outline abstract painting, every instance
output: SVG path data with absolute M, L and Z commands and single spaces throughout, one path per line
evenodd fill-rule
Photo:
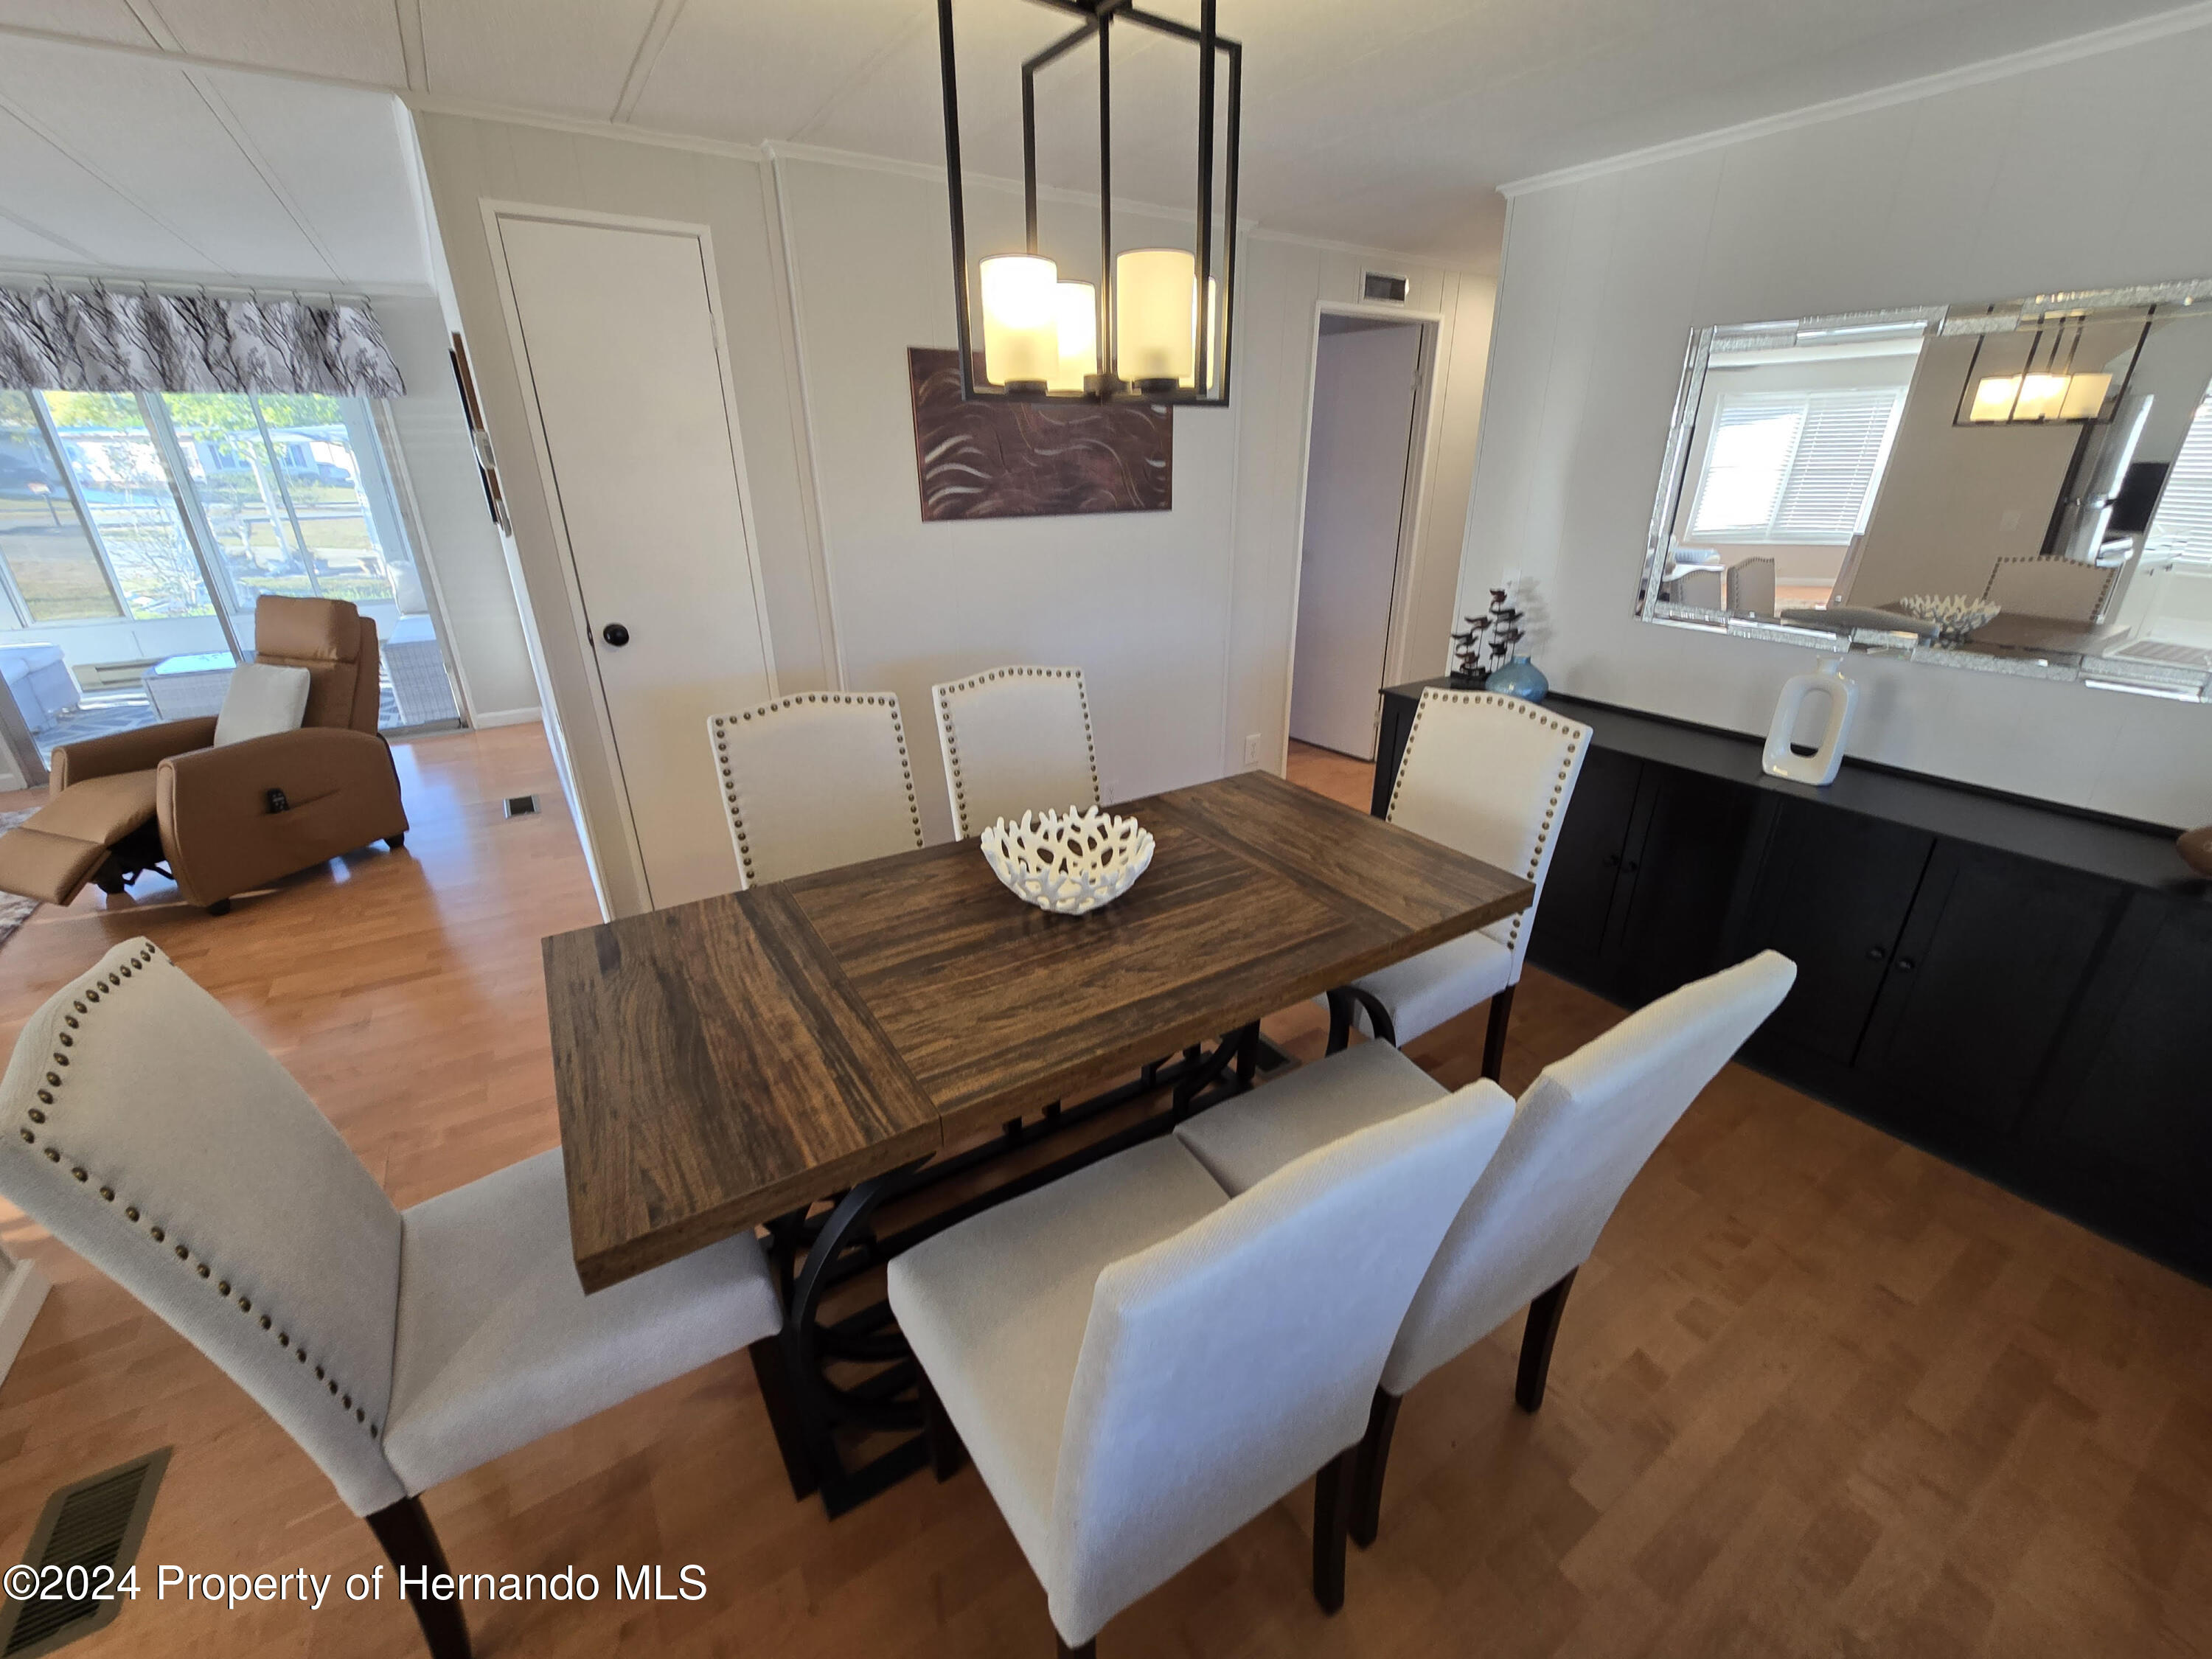
M 1170 405 L 963 401 L 957 352 L 951 349 L 910 348 L 908 354 L 922 519 L 927 522 L 953 520 L 1168 510 L 1171 505 L 1173 414 Z

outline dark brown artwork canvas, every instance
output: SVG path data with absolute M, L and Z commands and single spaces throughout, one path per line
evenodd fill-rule
M 1171 507 L 1172 409 L 1168 405 L 1071 404 L 962 400 L 956 350 L 911 347 L 908 353 L 922 518 L 930 520 L 1168 510 Z

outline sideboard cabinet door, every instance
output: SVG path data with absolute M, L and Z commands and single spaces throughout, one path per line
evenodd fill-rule
M 2065 1020 L 2125 902 L 2125 891 L 2114 884 L 2043 863 L 1947 841 L 1939 842 L 1892 959 L 1856 1065 L 1939 1134 L 1944 1120 L 1979 1135 L 2008 1136 L 2017 1127 Z
M 1779 803 L 1751 905 L 1747 936 L 1738 956 L 1771 947 L 1793 959 L 1799 971 L 1793 989 L 1757 1035 L 1755 1051 L 1779 1058 L 1796 1049 L 1841 1066 L 1849 1065 L 1859 1046 L 1935 845 L 1933 834 L 1820 804 L 1786 799 Z
M 1602 994 L 1611 991 L 1603 954 L 1618 886 L 1623 884 L 1622 868 L 1644 768 L 1643 762 L 1614 750 L 1593 747 L 1588 753 L 1563 820 L 1530 938 L 1529 958 L 1540 967 Z

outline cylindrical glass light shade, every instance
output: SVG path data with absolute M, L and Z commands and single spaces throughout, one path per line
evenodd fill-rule
M 2014 406 L 2021 393 L 2021 376 L 1986 377 L 1978 383 L 1969 417 L 1974 422 L 2002 422 L 2011 418 Z
M 2067 376 L 2052 374 L 2029 374 L 2024 379 L 2011 416 L 2014 421 L 2033 422 L 2057 418 L 2063 405 L 2067 388 Z
M 1115 261 L 1115 373 L 1130 383 L 1165 382 L 1171 386 L 1189 382 L 1194 369 L 1195 264 L 1193 253 L 1179 249 L 1147 248 L 1123 252 Z
M 1097 293 L 1092 283 L 1063 280 L 1055 285 L 1055 314 L 1057 341 L 1057 370 L 1047 381 L 1050 391 L 1085 391 L 1085 377 L 1097 373 Z
M 2092 420 L 2100 413 L 2113 377 L 2110 373 L 2076 373 L 2069 376 L 2059 418 L 2068 420 Z
M 1060 355 L 1056 322 L 1057 270 L 1053 261 L 1033 255 L 990 257 L 980 262 L 986 380 L 999 386 L 1046 385 L 1059 370 Z

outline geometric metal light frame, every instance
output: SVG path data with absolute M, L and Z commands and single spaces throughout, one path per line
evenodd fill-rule
M 1021 66 L 1026 252 L 1038 253 L 1035 77 L 1038 71 L 1087 42 L 1096 42 L 1098 61 L 1100 270 L 1097 289 L 1098 370 L 1079 392 L 1003 387 L 975 380 L 973 364 L 973 295 L 968 264 L 956 70 L 954 0 L 938 0 L 940 61 L 962 397 L 965 399 L 1043 403 L 1125 402 L 1218 408 L 1228 406 L 1235 301 L 1242 44 L 1218 34 L 1215 0 L 1202 0 L 1197 27 L 1141 9 L 1128 0 L 1029 0 L 1079 20 L 1072 32 L 1026 59 Z M 1218 285 L 1218 355 L 1206 349 L 1207 328 L 1201 323 L 1194 346 L 1192 386 L 1144 387 L 1114 377 L 1115 335 L 1110 32 L 1121 24 L 1153 30 L 1198 47 L 1198 134 L 1194 295 L 1205 296 L 1212 278 L 1217 82 L 1226 58 L 1222 219 L 1225 225 Z

